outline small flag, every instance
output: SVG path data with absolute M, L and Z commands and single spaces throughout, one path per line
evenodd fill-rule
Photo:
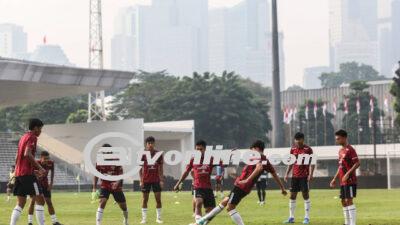
M 337 106 L 336 101 L 336 97 L 333 102 L 333 107 L 332 105 L 333 111 L 333 115 L 336 116 Z
M 295 107 L 293 111 L 293 120 L 296 121 L 297 113 L 297 107 Z
M 293 108 L 290 108 L 288 111 L 288 123 L 290 124 L 293 118 Z
M 322 108 L 323 110 L 323 114 L 325 118 L 326 116 L 327 105 L 325 101 Z
M 46 45 L 47 43 L 47 38 L 46 34 L 43 38 L 43 44 Z
M 348 99 L 349 98 L 345 97 L 344 106 L 344 113 L 347 114 L 348 114 L 349 110 L 348 105 Z
M 313 112 L 314 114 L 314 118 L 317 118 L 317 113 L 318 107 L 316 101 L 314 104 L 314 108 Z
M 307 121 L 309 119 L 308 115 L 309 109 L 308 103 L 306 103 L 305 112 L 305 117 Z
M 384 108 L 385 112 L 389 112 L 389 101 L 387 97 L 387 95 L 384 100 Z
M 284 116 L 283 117 L 283 122 L 287 124 L 288 122 L 288 111 L 286 107 L 285 108 L 283 111 Z
M 369 102 L 370 106 L 370 112 L 373 113 L 374 111 L 374 100 L 372 94 L 370 97 L 370 104 Z
M 373 124 L 372 116 L 370 115 L 372 115 L 370 112 L 369 117 L 369 121 L 368 119 L 369 124 L 369 128 L 372 128 Z
M 382 115 L 380 115 L 380 125 L 382 132 L 384 128 L 384 119 Z
M 391 119 L 391 128 L 394 128 L 394 116 L 392 114 Z
M 361 108 L 359 99 L 357 99 L 356 104 L 356 108 L 358 116 L 360 114 L 360 110 Z

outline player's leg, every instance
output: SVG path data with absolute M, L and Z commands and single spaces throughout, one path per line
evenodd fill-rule
M 44 225 L 45 223 L 44 206 L 45 202 L 44 198 L 42 194 L 38 195 L 32 196 L 32 200 L 35 201 L 35 212 L 37 223 L 40 225 Z
M 150 191 L 150 187 L 149 185 L 145 183 L 142 189 L 142 219 L 141 224 L 145 224 L 147 221 L 147 207 L 149 196 Z
M 196 221 L 196 224 L 199 225 L 204 225 L 208 223 L 210 221 L 222 211 L 228 204 L 230 198 L 229 197 L 225 197 L 219 204 L 219 205 L 214 208 L 208 213 L 200 219 Z
M 345 201 L 347 206 L 348 214 L 349 212 L 349 217 L 350 225 L 356 225 L 356 208 L 353 202 L 353 198 L 357 197 L 356 196 L 357 190 L 357 186 L 355 185 L 349 185 L 347 186 L 346 187 L 347 191 L 346 192 Z
M 26 196 L 17 196 L 17 203 L 15 207 L 12 212 L 10 221 L 10 225 L 16 225 L 17 222 L 19 218 L 26 203 Z
M 51 218 L 53 225 L 62 225 L 59 222 L 55 212 L 54 206 L 51 198 L 51 194 L 49 191 L 49 193 L 44 195 L 45 202 L 47 206 L 49 214 Z
M 163 223 L 162 218 L 162 206 L 161 193 L 162 191 L 160 183 L 154 183 L 152 187 L 152 191 L 153 190 L 156 202 L 156 212 L 157 216 L 156 221 L 158 223 Z
M 295 217 L 296 204 L 297 194 L 301 190 L 300 186 L 299 179 L 295 178 L 292 178 L 291 181 L 290 195 L 289 204 L 289 218 L 283 223 L 294 223 Z
M 33 223 L 33 218 L 34 210 L 35 202 L 32 198 L 28 209 L 28 225 L 32 225 Z
M 346 198 L 347 194 L 346 193 L 346 186 L 341 186 L 340 191 L 340 195 L 343 212 L 344 218 L 344 225 L 350 225 L 350 217 L 347 203 Z
M 262 193 L 262 203 L 265 203 L 266 199 L 266 185 L 263 185 L 261 191 L 262 191 L 261 195 Z
M 118 204 L 123 213 L 123 223 L 124 225 L 128 225 L 128 211 L 127 207 L 126 200 L 124 193 L 122 191 L 120 192 L 114 192 L 113 195 L 114 199 Z
M 99 202 L 99 206 L 96 213 L 96 225 L 101 225 L 103 217 L 105 207 L 106 207 L 108 199 L 109 199 L 110 191 L 107 190 L 102 188 L 101 190 L 100 188 Z
M 258 182 L 257 180 L 256 185 L 258 199 L 258 203 L 259 205 L 262 201 L 262 195 L 261 186 L 259 180 Z
M 304 217 L 303 224 L 309 224 L 310 219 L 310 215 L 311 203 L 309 193 L 309 183 L 307 179 L 308 178 L 303 178 L 301 184 L 301 188 L 302 194 L 304 201 L 305 216 Z
M 202 216 L 202 209 L 204 201 L 202 196 L 198 195 L 197 195 L 195 199 L 195 220 L 199 220 Z M 206 212 L 207 214 L 207 211 Z
M 230 203 L 228 203 L 227 209 L 228 213 L 230 216 L 233 222 L 238 225 L 244 225 L 244 223 L 239 213 L 236 209 L 236 204 Z

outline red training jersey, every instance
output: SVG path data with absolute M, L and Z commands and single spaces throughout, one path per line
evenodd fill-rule
M 148 165 L 148 162 L 145 154 L 142 158 L 143 163 L 142 170 L 142 179 L 143 183 L 156 183 L 160 182 L 160 170 L 163 165 L 163 156 L 159 157 L 154 165 Z M 155 150 L 154 151 L 150 151 L 152 157 L 160 151 Z
M 351 173 L 348 180 L 346 182 L 342 182 L 342 179 L 345 174 L 352 168 L 355 163 L 359 162 L 358 156 L 355 150 L 351 145 L 347 145 L 345 148 L 341 148 L 339 152 L 339 173 L 340 185 L 344 186 L 345 185 L 350 185 L 357 184 L 357 181 L 356 172 Z
M 246 165 L 243 169 L 241 174 L 237 179 L 236 177 L 235 183 L 234 185 L 242 190 L 247 193 L 250 193 L 254 185 L 257 181 L 259 177 L 263 173 L 258 174 L 258 175 L 255 179 L 243 184 L 239 183 L 241 181 L 246 179 L 252 174 L 256 167 L 256 165 Z M 268 160 L 265 155 L 261 154 L 261 158 L 260 163 L 263 163 L 263 171 L 265 171 L 271 173 L 275 173 L 275 170 Z
M 48 162 L 43 162 L 39 160 L 37 160 L 38 164 L 40 164 L 45 171 L 46 171 L 44 175 L 42 177 L 38 177 L 38 181 L 42 188 L 47 189 L 49 186 L 48 175 L 50 170 L 53 170 L 54 172 L 54 162 L 52 160 L 46 161 Z
M 123 169 L 121 166 L 101 165 L 96 165 L 96 170 L 105 175 L 122 175 L 123 173 Z M 117 192 L 122 191 L 122 182 L 118 181 L 109 181 L 101 179 L 100 178 L 101 182 L 100 187 L 103 189 L 105 189 L 112 192 Z M 114 190 L 113 187 L 112 187 L 115 182 L 118 182 L 118 186 Z
M 193 173 L 193 185 L 194 189 L 202 188 L 205 189 L 211 189 L 211 176 L 214 165 L 213 164 L 213 158 L 210 159 L 210 163 L 208 164 L 203 164 L 204 158 L 204 153 L 201 157 L 200 163 L 198 164 L 194 164 L 194 159 L 192 158 L 190 162 L 191 163 L 186 166 L 186 172 L 188 172 L 192 171 Z
M 298 165 L 296 160 L 295 164 L 293 166 L 292 177 L 297 178 L 305 178 L 309 176 L 309 174 L 311 159 L 310 160 L 308 165 L 301 165 L 303 164 L 305 160 L 303 158 L 302 164 Z M 305 145 L 302 148 L 295 146 L 291 148 L 290 153 L 296 157 L 297 160 L 298 158 L 298 156 L 304 154 L 312 155 L 313 153 L 313 151 L 309 146 Z
M 22 136 L 19 142 L 16 160 L 15 175 L 17 177 L 22 176 L 33 175 L 34 173 L 34 165 L 33 165 L 29 162 L 28 158 L 24 156 L 25 151 L 26 147 L 30 149 L 32 155 L 35 156 L 37 143 L 37 136 L 33 134 L 33 133 L 29 131 Z

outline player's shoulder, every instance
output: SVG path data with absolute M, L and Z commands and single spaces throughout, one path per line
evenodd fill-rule
M 345 148 L 346 151 L 354 151 L 355 152 L 356 151 L 354 147 L 353 146 L 349 144 L 349 146 L 348 144 Z
M 313 151 L 311 147 L 307 145 L 304 145 L 304 149 L 305 151 L 309 151 L 312 152 Z

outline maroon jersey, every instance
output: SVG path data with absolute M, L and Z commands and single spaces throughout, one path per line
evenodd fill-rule
M 234 185 L 242 190 L 247 193 L 251 192 L 252 189 L 254 185 L 257 181 L 259 177 L 262 173 L 259 174 L 255 179 L 243 184 L 239 183 L 241 181 L 246 179 L 252 174 L 256 167 L 256 165 L 246 165 L 243 169 L 241 174 L 237 179 L 236 177 L 235 183 Z M 270 173 L 275 173 L 275 170 L 268 160 L 265 155 L 264 156 L 262 153 L 260 162 L 266 162 L 266 164 L 263 164 L 263 170 Z
M 143 163 L 142 170 L 142 179 L 143 183 L 156 183 L 160 182 L 160 169 L 163 165 L 163 156 L 159 157 L 155 164 L 153 165 L 148 165 L 146 155 L 143 155 L 142 159 Z M 153 151 L 151 151 L 151 157 L 154 157 L 155 154 L 160 151 L 155 150 Z
M 40 164 L 45 171 L 46 171 L 44 175 L 42 177 L 38 177 L 39 184 L 40 184 L 42 188 L 47 189 L 49 186 L 48 175 L 50 170 L 53 170 L 54 172 L 54 162 L 50 160 L 46 162 L 43 162 L 39 160 L 37 160 L 38 164 Z
M 31 150 L 31 154 L 34 156 L 36 152 L 37 140 L 37 136 L 35 135 L 31 132 L 26 132 L 21 138 L 18 145 L 18 148 L 16 160 L 15 175 L 17 177 L 22 176 L 33 175 L 34 169 L 34 165 L 33 165 L 29 162 L 28 158 L 24 156 L 25 150 L 27 147 Z
M 340 185 L 350 185 L 357 184 L 357 178 L 355 172 L 351 173 L 348 180 L 346 182 L 342 182 L 342 179 L 345 174 L 352 168 L 355 163 L 359 162 L 359 160 L 357 154 L 355 150 L 351 145 L 348 145 L 344 148 L 340 149 L 339 154 L 339 173 Z
M 296 159 L 295 165 L 294 163 L 293 168 L 292 177 L 297 178 L 303 178 L 308 177 L 309 174 L 310 164 L 306 165 L 298 165 Z M 313 153 L 313 151 L 309 146 L 305 145 L 301 148 L 296 146 L 291 148 L 290 153 L 296 157 L 297 160 L 298 156 L 298 155 L 305 154 L 312 155 Z M 303 162 L 301 163 L 304 163 L 304 159 Z M 311 159 L 310 162 L 308 163 L 311 163 Z
M 96 165 L 96 170 L 105 175 L 122 175 L 123 173 L 123 169 L 121 166 L 101 165 Z M 118 181 L 109 181 L 100 179 L 101 181 L 100 187 L 103 189 L 105 189 L 112 192 L 117 192 L 122 191 L 122 182 Z M 115 182 L 118 182 L 118 185 L 116 189 L 112 189 L 114 188 L 112 187 Z
M 193 175 L 193 185 L 194 189 L 202 188 L 207 189 L 211 189 L 211 176 L 214 165 L 213 164 L 213 159 L 212 157 L 209 164 L 203 164 L 204 156 L 203 154 L 202 156 L 199 164 L 194 164 L 194 159 L 192 158 L 190 162 L 191 163 L 186 166 L 186 171 L 188 172 L 192 171 L 193 172 L 192 177 Z

